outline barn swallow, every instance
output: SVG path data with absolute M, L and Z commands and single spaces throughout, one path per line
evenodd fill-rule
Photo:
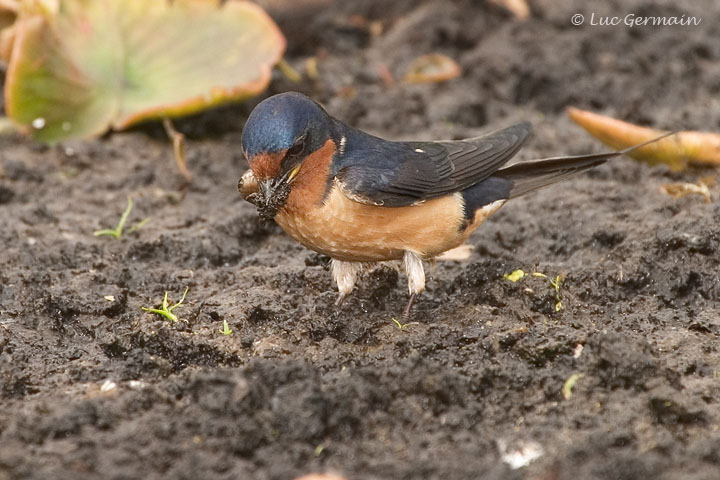
M 607 161 L 641 145 L 617 152 L 549 158 L 504 166 L 518 151 L 532 130 L 530 123 L 522 123 L 475 138 L 453 141 L 405 142 L 388 141 L 353 128 L 330 116 L 321 105 L 299 93 L 290 92 L 273 96 L 258 104 L 249 117 L 242 133 L 242 148 L 251 168 L 239 180 L 238 188 L 245 199 L 255 205 L 261 218 L 275 221 L 294 239 L 308 248 L 330 257 L 332 274 L 339 290 L 338 306 L 354 288 L 358 275 L 372 263 L 402 259 L 407 277 L 410 297 L 404 313 L 409 317 L 414 300 L 425 287 L 423 262 L 464 243 L 473 231 L 508 200 L 526 194 Z

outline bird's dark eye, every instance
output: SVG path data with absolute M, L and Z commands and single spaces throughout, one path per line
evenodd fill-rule
M 306 136 L 304 134 L 302 137 L 298 138 L 288 150 L 286 156 L 296 156 L 300 155 L 303 151 L 305 147 L 305 140 Z

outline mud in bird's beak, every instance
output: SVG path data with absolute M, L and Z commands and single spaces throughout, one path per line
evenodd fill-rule
M 291 183 L 299 168 L 298 166 L 281 177 L 262 180 L 258 181 L 254 176 L 251 171 L 246 172 L 240 180 L 238 185 L 238 189 L 245 199 L 256 206 L 260 218 L 266 221 L 272 220 L 282 206 L 284 206 L 290 193 L 291 187 Z

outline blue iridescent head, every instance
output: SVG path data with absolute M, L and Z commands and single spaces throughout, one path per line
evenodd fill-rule
M 253 174 L 260 186 L 260 192 L 248 200 L 252 201 L 258 208 L 262 217 L 272 218 L 285 201 L 290 191 L 292 181 L 305 159 L 325 145 L 330 140 L 336 140 L 338 128 L 335 120 L 318 104 L 306 96 L 294 91 L 273 96 L 258 104 L 250 115 L 242 134 L 242 148 L 249 162 Z
M 318 149 L 331 137 L 333 121 L 321 106 L 305 95 L 295 92 L 287 92 L 270 97 L 256 106 L 249 117 L 242 134 L 242 147 L 251 165 L 259 154 L 272 155 L 285 154 L 293 148 L 298 149 L 302 146 L 306 155 Z

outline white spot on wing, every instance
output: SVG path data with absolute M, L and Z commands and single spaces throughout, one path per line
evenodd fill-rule
M 339 147 L 339 156 L 340 156 L 344 155 L 346 147 L 347 140 L 345 136 L 342 136 Z
M 417 148 L 416 147 L 415 152 L 421 153 L 425 153 L 425 151 L 419 148 Z

